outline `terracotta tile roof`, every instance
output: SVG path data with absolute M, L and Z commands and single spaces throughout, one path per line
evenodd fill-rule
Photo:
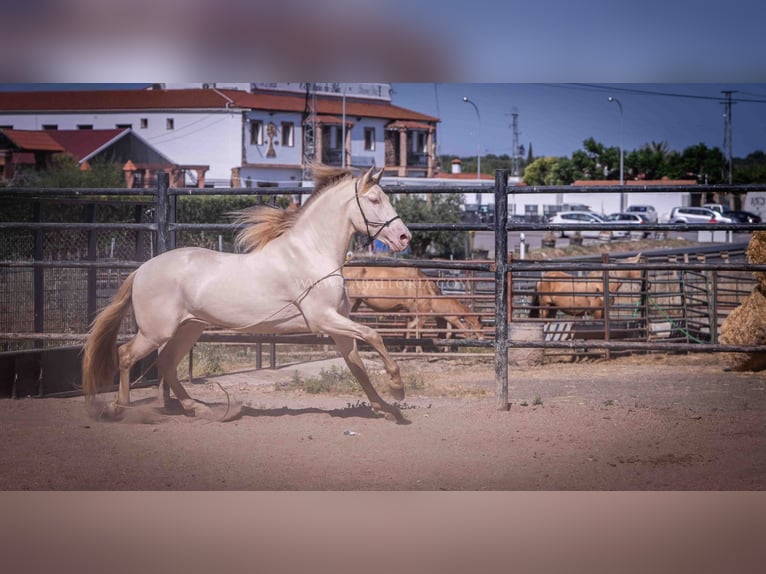
M 217 91 L 209 89 L 169 90 L 133 90 L 91 90 L 18 92 L 0 92 L 0 111 L 6 112 L 114 110 L 171 109 L 226 109 L 229 102 L 225 96 Z
M 2 129 L 0 132 L 8 138 L 17 149 L 25 151 L 41 151 L 60 152 L 64 151 L 64 147 L 49 135 L 48 131 Z
M 129 128 L 119 128 L 117 129 L 93 130 L 17 130 L 1 129 L 0 133 L 5 134 L 16 147 L 27 152 L 38 152 L 42 151 L 70 153 L 78 162 L 82 162 L 131 132 Z M 22 154 L 16 153 L 14 157 L 22 157 Z M 31 153 L 24 156 L 35 157 Z M 23 160 L 13 160 L 17 163 Z M 171 164 L 169 159 L 167 165 Z
M 225 109 L 229 107 L 294 112 L 302 113 L 305 109 L 305 96 L 294 94 L 264 92 L 252 93 L 235 90 L 194 89 L 134 90 L 92 90 L 20 92 L 0 92 L 0 112 L 75 111 L 109 110 L 194 109 Z M 439 122 L 439 118 L 433 117 L 388 103 L 346 98 L 346 115 L 394 120 L 409 120 L 425 122 Z M 343 103 L 341 98 L 317 97 L 317 114 L 342 116 Z
M 90 130 L 51 130 L 47 132 L 50 136 L 62 146 L 66 151 L 71 153 L 79 162 L 116 140 L 125 135 L 129 130 L 125 128 L 120 129 Z
M 250 93 L 234 90 L 219 90 L 224 94 L 232 99 L 238 106 L 247 108 L 278 111 L 303 112 L 306 106 L 305 96 L 295 94 L 264 92 Z M 420 113 L 385 102 L 380 102 L 346 98 L 346 116 L 367 117 L 395 120 L 411 120 L 425 122 L 440 122 L 439 118 Z M 341 98 L 335 97 L 317 97 L 317 114 L 342 116 L 343 111 L 343 102 Z
M 410 129 L 429 130 L 433 129 L 433 126 L 425 123 L 414 121 L 400 120 L 396 120 L 386 125 L 386 129 L 396 130 L 397 129 Z

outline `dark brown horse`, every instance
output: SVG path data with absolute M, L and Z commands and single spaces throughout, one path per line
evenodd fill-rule
M 591 313 L 595 319 L 603 319 L 604 307 L 604 276 L 602 271 L 591 271 L 585 277 L 580 277 L 561 271 L 550 271 L 543 274 L 541 280 L 537 282 L 535 293 L 530 307 L 529 318 L 539 318 L 554 319 L 558 311 L 573 316 L 583 316 Z M 637 280 L 641 278 L 641 270 L 634 269 L 609 271 L 609 294 L 615 294 L 626 280 Z M 638 263 L 641 257 L 640 253 L 634 257 L 623 260 L 626 263 Z
M 477 339 L 483 339 L 482 325 L 479 319 L 470 309 L 455 298 L 442 296 L 441 292 L 434 281 L 418 269 L 405 267 L 344 267 L 343 272 L 348 296 L 352 306 L 350 311 L 356 311 L 362 303 L 378 312 L 406 312 L 412 316 L 407 324 L 406 335 L 407 339 L 420 332 L 429 317 L 435 317 L 438 329 L 445 329 L 450 325 L 461 335 L 472 333 Z

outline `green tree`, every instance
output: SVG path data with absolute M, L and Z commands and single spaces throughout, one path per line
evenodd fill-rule
M 406 223 L 457 223 L 461 221 L 462 213 L 461 209 L 464 199 L 462 195 L 456 194 L 437 194 L 432 194 L 430 205 L 426 200 L 414 195 L 403 195 L 394 201 L 397 212 Z M 416 257 L 432 256 L 436 257 L 447 258 L 451 256 L 458 259 L 466 256 L 465 250 L 466 232 L 442 231 L 413 231 L 413 237 L 410 244 L 412 255 Z
M 52 156 L 46 168 L 41 171 L 30 169 L 20 169 L 8 183 L 9 186 L 28 187 L 61 188 L 117 188 L 126 187 L 122 169 L 119 163 L 100 158 L 95 159 L 89 164 L 89 169 L 82 169 L 81 166 L 71 154 L 59 153 Z
M 549 157 L 536 158 L 531 164 L 526 166 L 524 173 L 524 182 L 528 185 L 540 186 L 551 185 L 566 185 L 571 183 L 570 177 L 571 177 L 572 162 L 566 158 Z
M 701 143 L 687 148 L 680 154 L 670 154 L 668 157 L 667 176 L 674 179 L 696 179 L 699 184 L 712 184 L 723 183 L 721 168 L 723 164 L 723 153 L 717 148 L 708 148 L 705 144 Z
M 659 179 L 664 176 L 668 175 L 668 162 L 670 155 L 667 142 L 652 142 L 649 144 L 645 144 L 638 150 L 632 151 L 625 156 L 625 173 L 629 174 L 634 177 L 640 177 L 644 179 Z
M 733 173 L 733 177 L 734 183 L 741 184 L 747 184 L 766 183 L 766 154 L 762 151 L 757 151 L 749 154 L 746 158 L 734 160 Z

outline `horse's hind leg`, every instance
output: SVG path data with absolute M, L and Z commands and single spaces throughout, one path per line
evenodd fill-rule
M 130 370 L 135 363 L 146 356 L 153 351 L 158 348 L 158 345 L 147 338 L 139 331 L 132 339 L 118 348 L 118 362 L 120 374 L 119 391 L 118 389 L 117 405 L 130 405 L 130 400 L 129 394 L 130 388 Z
M 209 412 L 209 407 L 192 399 L 178 380 L 177 373 L 177 367 L 181 360 L 192 348 L 204 329 L 204 324 L 193 322 L 181 324 L 173 336 L 162 349 L 159 354 L 157 363 L 161 378 L 163 405 L 167 409 L 169 394 L 164 390 L 170 388 L 185 410 L 199 415 L 198 411 Z

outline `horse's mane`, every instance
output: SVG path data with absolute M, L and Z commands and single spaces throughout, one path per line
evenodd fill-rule
M 297 209 L 292 208 L 282 209 L 269 206 L 255 206 L 238 211 L 234 213 L 235 223 L 243 227 L 235 235 L 235 248 L 241 252 L 248 252 L 258 250 L 293 227 L 295 222 L 302 213 L 306 205 L 327 190 L 346 179 L 352 177 L 351 169 L 314 164 L 311 167 L 314 184 L 314 190 L 304 205 Z

